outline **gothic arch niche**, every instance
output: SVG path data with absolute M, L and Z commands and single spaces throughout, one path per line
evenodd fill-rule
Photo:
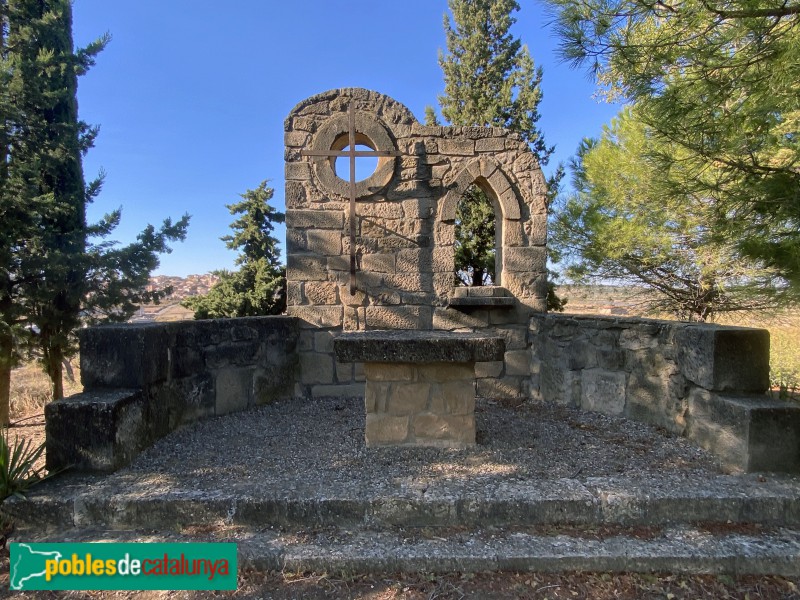
M 523 292 L 514 282 L 513 274 L 509 272 L 509 267 L 519 268 L 517 264 L 510 264 L 508 259 L 509 251 L 513 254 L 513 247 L 524 244 L 521 217 L 521 202 L 511 182 L 497 162 L 490 158 L 475 159 L 467 164 L 449 186 L 449 190 L 440 204 L 436 228 L 435 243 L 445 255 L 451 266 L 451 273 L 455 273 L 456 233 L 456 224 L 459 203 L 473 186 L 484 192 L 493 209 L 495 220 L 495 274 L 493 286 L 507 288 L 516 296 Z M 453 289 L 446 290 L 442 288 L 435 290 L 439 296 L 453 296 Z
M 468 186 L 457 203 L 456 216 L 454 223 L 454 271 L 457 284 L 469 287 L 478 286 L 502 286 L 502 238 L 503 223 L 502 212 L 496 196 L 487 181 L 481 177 Z

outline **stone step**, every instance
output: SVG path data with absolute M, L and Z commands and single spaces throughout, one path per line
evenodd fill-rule
M 390 526 L 429 527 L 523 526 L 549 524 L 596 525 L 658 525 L 695 522 L 748 523 L 800 527 L 800 480 L 791 477 L 739 476 L 717 476 L 698 481 L 686 478 L 604 478 L 503 481 L 473 485 L 447 480 L 394 482 L 382 489 L 353 487 L 345 482 L 316 489 L 312 484 L 281 491 L 262 484 L 222 490 L 169 486 L 159 489 L 146 480 L 112 485 L 63 476 L 32 489 L 26 499 L 8 498 L 1 511 L 20 525 L 44 530 L 77 527 L 97 527 L 113 529 L 172 528 L 220 523 L 251 527 Z
M 502 571 L 533 572 L 660 572 L 690 574 L 769 575 L 796 577 L 800 575 L 800 530 L 780 527 L 766 528 L 749 525 L 729 525 L 720 527 L 674 527 L 578 529 L 543 528 L 539 529 L 395 528 L 381 530 L 328 528 L 306 531 L 263 531 L 241 528 L 201 529 L 201 533 L 171 533 L 74 529 L 62 534 L 33 538 L 20 531 L 12 541 L 108 542 L 114 541 L 181 542 L 236 542 L 239 550 L 239 568 L 261 571 L 311 572 L 341 575 L 411 572 L 438 573 Z

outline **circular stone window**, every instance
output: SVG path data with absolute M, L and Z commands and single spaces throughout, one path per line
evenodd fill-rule
M 355 181 L 359 182 L 367 179 L 375 172 L 378 166 L 378 156 L 354 156 L 355 168 Z M 350 173 L 350 158 L 347 156 L 340 156 L 335 159 L 335 173 L 341 179 L 349 183 Z M 375 150 L 371 146 L 364 144 L 355 144 L 355 152 Z M 342 150 L 347 153 L 350 149 L 349 144 Z
M 396 157 L 356 157 L 356 197 L 360 198 L 376 194 L 388 184 L 394 173 Z M 322 186 L 331 192 L 344 197 L 349 197 L 350 157 L 338 157 L 316 156 L 311 163 Z M 396 147 L 384 126 L 371 116 L 356 111 L 355 118 L 355 141 L 356 151 L 395 151 Z M 349 150 L 349 119 L 346 113 L 330 119 L 322 126 L 313 139 L 312 149 L 321 152 Z

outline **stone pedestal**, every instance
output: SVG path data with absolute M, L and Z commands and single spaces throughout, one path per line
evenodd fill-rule
M 388 445 L 413 445 L 461 448 L 475 444 L 475 361 L 502 360 L 505 345 L 503 338 L 484 335 L 428 331 L 373 331 L 345 334 L 335 339 L 334 346 L 339 362 L 356 361 L 365 363 L 366 387 L 365 397 L 366 417 L 365 439 L 368 447 Z
M 475 386 L 474 363 L 448 363 L 441 362 L 421 365 L 410 363 L 365 363 L 366 383 L 365 405 L 366 409 L 366 429 L 365 434 L 367 446 L 392 445 L 416 445 L 458 447 L 473 445 L 475 441 Z

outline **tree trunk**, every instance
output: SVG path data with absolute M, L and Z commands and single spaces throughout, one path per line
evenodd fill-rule
M 10 421 L 10 384 L 12 365 L 13 343 L 13 337 L 9 334 L 0 334 L 0 426 L 7 426 Z
M 53 400 L 58 400 L 63 398 L 63 379 L 62 372 L 63 353 L 60 347 L 56 344 L 44 344 L 44 358 L 46 371 L 51 381 L 53 394 Z
M 473 269 L 472 280 L 472 286 L 483 286 L 484 273 L 484 269 L 479 269 L 475 268 L 477 269 Z

